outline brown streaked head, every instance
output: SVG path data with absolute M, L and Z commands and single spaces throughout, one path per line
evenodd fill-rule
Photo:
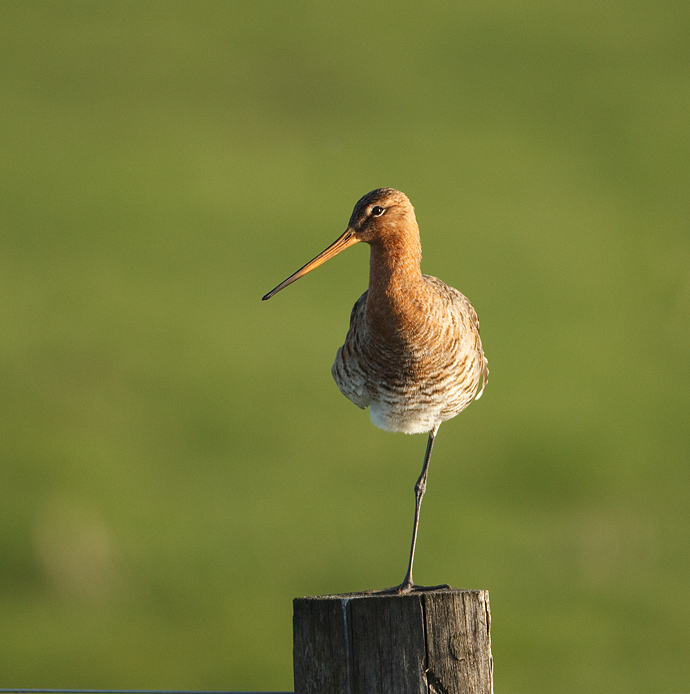
M 419 244 L 419 233 L 412 204 L 404 193 L 391 188 L 378 188 L 364 195 L 355 205 L 346 231 L 326 249 L 264 296 L 261 300 L 267 300 L 284 288 L 347 248 L 359 242 L 374 244 L 385 244 L 389 243 L 404 244 L 408 235 Z

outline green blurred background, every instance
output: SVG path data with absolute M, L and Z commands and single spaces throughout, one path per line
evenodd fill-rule
M 469 295 L 479 313 L 492 379 L 483 399 L 440 429 L 422 519 L 415 578 L 491 591 L 496 691 L 505 693 L 673 693 L 690 687 L 690 4 L 684 1 L 279 2 L 3 1 L 0 5 L 0 407 L 0 687 L 291 689 L 291 598 L 384 587 L 402 580 L 425 438 L 383 433 L 339 393 L 330 376 L 331 362 L 346 333 L 350 308 L 367 284 L 367 247 L 356 247 L 265 304 L 259 298 L 342 233 L 356 199 L 376 186 L 405 190 L 417 208 L 424 250 L 423 268 Z

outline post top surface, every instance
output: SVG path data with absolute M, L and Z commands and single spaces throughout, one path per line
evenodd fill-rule
M 465 594 L 476 595 L 484 593 L 488 599 L 488 591 L 480 589 L 460 589 L 452 588 L 441 588 L 430 590 L 414 591 L 409 593 L 401 594 L 393 592 L 369 591 L 365 591 L 337 594 L 331 594 L 311 596 L 303 596 L 294 599 L 297 600 L 338 600 L 371 599 L 400 598 L 405 599 L 416 598 L 427 595 L 433 596 L 438 595 L 456 595 Z

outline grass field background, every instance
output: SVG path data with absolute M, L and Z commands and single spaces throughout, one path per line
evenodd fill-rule
M 3 0 L 0 20 L 0 686 L 185 689 L 291 689 L 291 598 L 393 585 L 403 579 L 424 438 L 383 433 L 337 391 L 329 368 L 346 331 L 350 308 L 367 285 L 367 248 L 359 245 L 263 305 L 259 298 L 342 233 L 356 199 L 377 186 L 406 191 L 417 209 L 424 251 L 423 269 L 468 294 L 479 314 L 492 378 L 483 398 L 439 431 L 422 517 L 415 576 L 418 581 L 490 590 L 496 691 L 505 694 L 573 693 L 668 694 L 688 690 L 690 675 L 690 4 L 670 1 L 322 2 L 63 2 Z

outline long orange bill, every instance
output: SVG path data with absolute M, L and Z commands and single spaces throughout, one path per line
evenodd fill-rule
M 353 228 L 348 228 L 337 240 L 321 253 L 281 283 L 271 291 L 261 298 L 267 300 L 277 293 L 303 276 L 347 248 L 359 242 L 359 237 L 358 239 Z

